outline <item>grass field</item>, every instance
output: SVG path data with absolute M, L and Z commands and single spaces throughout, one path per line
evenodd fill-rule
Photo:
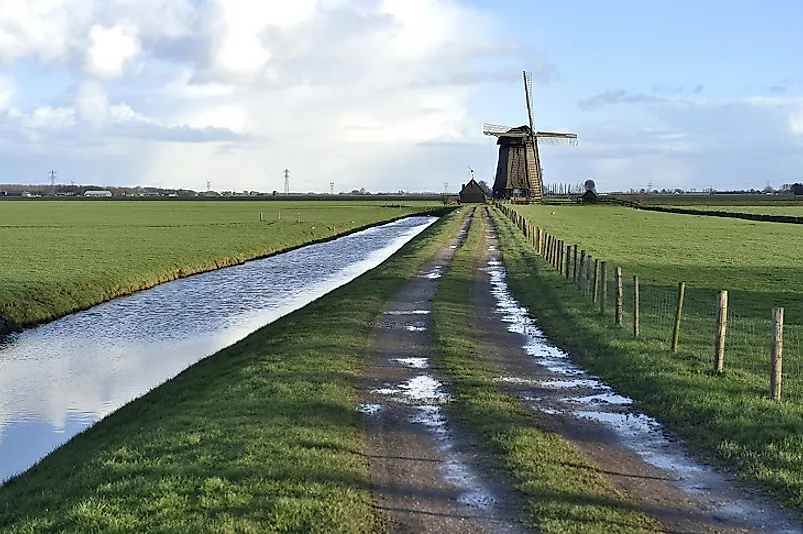
M 803 217 L 803 202 L 798 202 L 793 204 L 785 203 L 781 205 L 762 205 L 746 204 L 742 205 L 738 204 L 714 205 L 700 204 L 688 205 L 684 204 L 672 205 L 667 205 L 667 207 L 675 207 L 694 210 L 704 210 L 762 214 L 773 215 L 786 215 L 790 216 Z
M 649 212 L 606 206 L 584 207 L 516 206 L 532 222 L 571 244 L 575 243 L 598 258 L 623 268 L 625 283 L 625 327 L 614 329 L 611 307 L 604 316 L 575 285 L 544 264 L 507 221 L 502 238 L 511 287 L 542 324 L 549 336 L 579 361 L 614 385 L 620 392 L 639 400 L 641 407 L 691 443 L 702 455 L 711 454 L 713 460 L 768 488 L 785 503 L 803 509 L 803 329 L 803 236 L 793 225 Z M 784 401 L 777 403 L 768 399 L 771 307 L 786 306 Z M 731 291 L 724 376 L 711 376 L 716 307 L 714 298 L 719 288 Z M 677 284 L 682 279 L 688 284 L 678 354 L 669 351 Z M 633 289 L 629 282 L 634 274 L 641 278 L 641 336 L 635 340 L 629 324 Z
M 483 361 L 484 348 L 477 337 L 477 332 L 466 318 L 473 316 L 472 295 L 474 270 L 482 249 L 485 222 L 477 209 L 465 240 L 440 284 L 433 305 L 434 333 L 444 357 L 435 360 L 435 365 L 449 380 L 456 399 L 449 406 L 450 414 L 471 432 L 479 435 L 485 448 L 515 480 L 518 488 L 525 498 L 524 521 L 539 532 L 548 533 L 582 532 L 591 533 L 656 531 L 657 526 L 651 519 L 636 511 L 585 455 L 558 435 L 539 427 L 531 412 L 514 397 L 504 392 L 494 380 L 499 372 Z
M 743 194 L 739 195 L 719 194 L 712 195 L 708 194 L 686 195 L 639 195 L 620 194 L 611 196 L 618 198 L 648 205 L 687 206 L 701 205 L 712 206 L 790 206 L 803 205 L 803 196 L 797 195 L 785 195 Z
M 32 469 L 0 487 L 0 531 L 14 533 L 177 532 L 251 533 L 262 532 L 359 533 L 383 530 L 383 519 L 372 505 L 367 460 L 362 451 L 363 425 L 355 409 L 358 399 L 356 384 L 368 359 L 370 322 L 396 290 L 460 227 L 460 212 L 452 212 L 405 246 L 386 263 L 307 306 L 250 335 L 246 339 L 202 361 L 73 438 Z
M 239 263 L 399 217 L 438 208 L 437 202 L 386 203 L 377 201 L 350 202 L 126 201 L 105 202 L 89 201 L 0 202 L 0 314 L 23 326 L 45 321 L 100 302 L 182 276 Z

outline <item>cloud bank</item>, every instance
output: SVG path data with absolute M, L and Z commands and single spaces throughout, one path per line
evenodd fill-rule
M 10 73 L 0 78 L 0 151 L 6 159 L 4 182 L 42 183 L 47 169 L 58 165 L 60 178 L 82 183 L 161 185 L 202 189 L 209 180 L 215 189 L 280 189 L 282 169 L 290 168 L 293 190 L 328 191 L 331 180 L 339 191 L 365 187 L 371 190 L 440 190 L 444 171 L 455 164 L 447 157 L 477 145 L 480 120 L 471 115 L 469 100 L 480 85 L 515 81 L 524 67 L 535 71 L 536 81 L 548 81 L 554 69 L 529 48 L 506 38 L 492 16 L 452 0 L 261 0 L 6 0 L 0 14 L 0 64 Z M 47 83 L 41 73 L 57 74 L 66 81 L 47 102 L 25 97 Z M 427 147 L 428 141 L 456 144 L 449 152 Z M 36 69 L 19 69 L 24 62 L 35 63 Z

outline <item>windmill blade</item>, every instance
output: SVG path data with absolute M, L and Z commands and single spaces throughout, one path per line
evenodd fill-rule
M 523 71 L 523 76 L 526 102 L 528 114 L 529 125 L 531 132 L 534 132 L 533 100 L 532 89 L 532 72 Z
M 498 136 L 502 135 L 506 133 L 514 127 L 493 124 L 487 123 L 483 123 L 483 134 L 491 136 Z
M 569 146 L 578 146 L 579 142 L 578 141 L 577 134 L 571 133 L 549 132 L 542 132 L 538 131 L 535 136 L 540 145 Z

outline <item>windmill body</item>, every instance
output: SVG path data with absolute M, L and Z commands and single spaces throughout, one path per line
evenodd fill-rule
M 535 131 L 533 127 L 532 98 L 532 86 L 531 73 L 524 72 L 525 98 L 528 112 L 529 126 L 509 127 L 485 123 L 482 131 L 485 135 L 498 137 L 499 154 L 496 174 L 493 187 L 493 198 L 522 199 L 527 202 L 540 202 L 542 198 L 543 183 L 538 144 L 573 145 L 578 145 L 577 135 L 572 133 L 546 132 Z

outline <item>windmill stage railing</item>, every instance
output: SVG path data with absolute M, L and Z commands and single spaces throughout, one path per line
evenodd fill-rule
M 598 258 L 529 221 L 510 205 L 494 201 L 494 205 L 519 231 L 522 237 L 548 267 L 560 274 L 565 284 L 574 285 L 599 314 L 600 320 L 611 322 L 612 326 L 629 331 L 632 336 L 663 345 L 669 355 L 699 362 L 700 370 L 707 370 L 714 376 L 730 371 L 767 377 L 767 395 L 780 402 L 783 394 L 786 400 L 803 401 L 803 324 L 784 324 L 784 307 L 767 309 L 765 319 L 757 319 L 748 311 L 741 313 L 728 303 L 728 290 L 713 291 L 694 288 L 691 292 L 684 281 L 645 281 L 602 258 Z

